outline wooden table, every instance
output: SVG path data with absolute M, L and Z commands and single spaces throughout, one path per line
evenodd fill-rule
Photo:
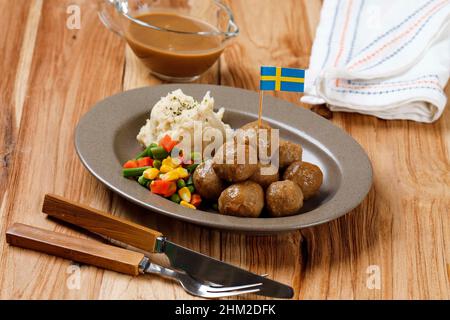
M 258 237 L 216 231 L 180 222 L 142 210 L 110 192 L 84 169 L 76 155 L 73 144 L 74 129 L 79 119 L 96 102 L 112 94 L 137 87 L 159 84 L 134 57 L 123 41 L 103 27 L 97 18 L 95 0 L 18 0 L 14 1 L 0 0 L 0 99 L 0 200 L 0 298 L 64 299 L 169 299 L 192 298 L 174 283 L 152 276 L 134 278 L 88 266 L 78 268 L 69 261 L 30 251 L 9 247 L 5 241 L 5 231 L 13 222 L 20 222 L 71 234 L 79 234 L 46 218 L 41 212 L 42 196 L 48 192 L 56 193 L 161 230 L 178 243 L 258 273 L 268 273 L 270 277 L 295 287 L 295 299 L 450 299 L 450 230 L 449 226 L 450 192 L 449 136 L 450 128 L 450 110 L 446 110 L 440 120 L 430 125 L 404 121 L 383 121 L 372 117 L 353 114 L 334 114 L 332 122 L 352 135 L 368 153 L 374 168 L 374 185 L 368 196 L 360 206 L 342 218 L 324 225 L 278 236 Z M 240 35 L 211 70 L 199 81 L 257 90 L 260 65 L 267 64 L 294 67 L 307 67 L 311 46 L 321 7 L 321 0 L 236 0 L 228 1 L 242 30 Z M 66 27 L 67 9 L 72 3 L 81 7 L 81 30 L 71 30 Z M 298 104 L 299 96 L 295 94 L 278 94 L 283 98 Z

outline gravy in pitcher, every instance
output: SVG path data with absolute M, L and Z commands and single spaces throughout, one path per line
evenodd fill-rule
M 125 34 L 128 43 L 137 56 L 153 71 L 161 75 L 170 77 L 185 78 L 193 77 L 201 74 L 211 67 L 218 58 L 224 49 L 223 42 L 223 38 L 220 34 L 210 35 L 203 35 L 180 33 L 168 31 L 162 31 L 139 25 L 132 21 Z M 186 32 L 218 32 L 218 29 L 211 25 L 191 17 L 169 12 L 152 12 L 136 16 L 134 17 L 153 26 L 170 30 Z

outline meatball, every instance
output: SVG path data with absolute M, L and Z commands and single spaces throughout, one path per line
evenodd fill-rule
M 295 161 L 301 161 L 302 157 L 302 147 L 298 144 L 288 141 L 280 139 L 279 148 L 279 164 L 280 168 L 284 168 L 288 166 Z
M 319 167 L 313 164 L 306 162 L 296 161 L 289 166 L 284 172 L 283 179 L 287 180 L 291 180 L 295 182 L 302 190 L 305 199 L 309 199 L 317 193 L 321 186 L 323 181 L 323 174 Z
M 196 191 L 200 194 L 203 198 L 211 200 L 217 200 L 222 192 L 226 187 L 223 181 L 218 177 L 213 168 L 213 160 L 209 159 L 199 165 L 194 172 L 193 176 L 193 180 Z
M 260 185 L 251 181 L 246 181 L 244 182 L 234 184 L 225 189 L 221 194 L 218 201 L 218 209 L 221 214 L 242 217 L 259 217 L 264 206 L 264 191 Z
M 248 123 L 239 129 L 243 131 L 239 133 L 245 135 L 244 138 L 245 143 L 250 145 L 258 151 L 258 158 L 261 152 L 263 160 L 270 158 L 271 154 L 271 132 L 272 128 L 266 121 L 262 121 L 260 128 L 257 121 L 252 122 Z M 267 134 L 262 135 L 260 139 L 260 134 L 259 129 L 266 130 Z M 235 142 L 238 138 L 238 132 L 235 138 Z
M 301 190 L 297 184 L 289 180 L 284 181 L 280 181 L 272 183 L 266 190 L 266 203 L 268 210 L 269 214 L 273 217 L 277 217 L 288 216 L 297 214 L 303 205 L 303 195 Z
M 225 143 L 218 151 L 214 157 L 214 162 L 213 167 L 216 173 L 220 178 L 229 182 L 238 182 L 245 181 L 253 175 L 258 168 L 256 151 L 251 147 L 247 145 L 243 146 L 244 152 L 242 155 L 235 143 Z
M 264 164 L 258 163 L 258 168 L 254 174 L 250 177 L 250 180 L 255 182 L 259 184 L 264 189 L 266 189 L 270 184 L 279 180 L 279 171 L 278 169 L 274 167 L 270 168 L 272 166 L 269 164 Z M 270 171 L 274 171 L 274 173 L 271 173 Z M 269 172 L 266 172 L 266 170 L 269 171 Z

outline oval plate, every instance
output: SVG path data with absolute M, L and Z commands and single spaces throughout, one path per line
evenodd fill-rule
M 365 197 L 372 185 L 372 167 L 367 155 L 357 142 L 342 130 L 314 113 L 280 99 L 266 96 L 264 102 L 264 120 L 280 130 L 280 137 L 302 144 L 304 151 L 303 160 L 319 165 L 324 174 L 324 182 L 318 195 L 306 202 L 299 215 L 279 218 L 242 218 L 222 215 L 212 212 L 187 209 L 159 196 L 152 194 L 133 180 L 123 178 L 121 174 L 122 164 L 142 149 L 136 141 L 136 136 L 148 117 L 152 106 L 171 91 L 181 88 L 186 94 L 200 100 L 208 90 L 214 98 L 216 107 L 225 107 L 224 121 L 236 129 L 248 122 L 256 120 L 258 111 L 258 94 L 247 90 L 221 86 L 192 84 L 188 85 L 177 84 L 148 87 L 129 91 L 108 98 L 100 102 L 81 119 L 76 129 L 75 142 L 77 152 L 83 164 L 92 174 L 113 191 L 135 203 L 156 212 L 192 223 L 214 228 L 263 234 L 294 230 L 327 222 L 343 215 L 355 208 Z

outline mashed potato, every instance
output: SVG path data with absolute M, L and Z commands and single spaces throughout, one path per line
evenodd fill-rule
M 209 128 L 219 129 L 225 136 L 232 131 L 230 126 L 222 121 L 224 110 L 223 108 L 214 113 L 214 100 L 208 91 L 200 103 L 192 97 L 184 94 L 180 88 L 161 98 L 152 109 L 150 116 L 146 123 L 140 130 L 137 139 L 142 145 L 147 146 L 154 142 L 158 142 L 167 134 L 173 139 L 178 140 L 189 135 L 193 138 L 194 130 L 194 122 L 201 122 L 202 126 L 203 132 Z

